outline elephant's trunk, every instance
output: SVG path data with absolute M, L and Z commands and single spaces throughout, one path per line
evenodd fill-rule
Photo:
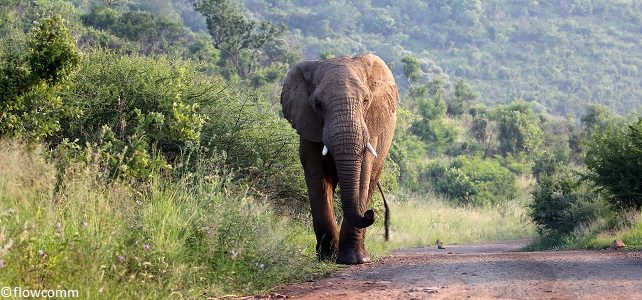
M 366 211 L 364 195 L 361 195 L 362 190 L 362 163 L 366 149 L 368 135 L 360 106 L 361 100 L 352 98 L 342 99 L 338 98 L 331 106 L 333 110 L 324 127 L 324 140 L 335 161 L 341 194 L 342 209 L 344 214 L 344 219 L 352 226 L 358 228 L 364 228 L 374 224 L 374 213 L 371 209 Z
M 345 160 L 341 158 L 337 159 L 335 156 L 335 160 L 341 193 L 341 199 L 344 218 L 348 223 L 357 228 L 365 228 L 373 224 L 375 220 L 375 216 L 372 210 L 363 211 L 366 209 L 362 205 L 360 190 L 361 166 L 361 158 Z

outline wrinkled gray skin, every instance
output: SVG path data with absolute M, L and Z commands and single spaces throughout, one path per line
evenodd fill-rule
M 375 220 L 373 210 L 367 209 L 392 141 L 396 118 L 395 114 L 398 97 L 398 91 L 390 70 L 380 58 L 370 53 L 362 56 L 337 58 L 326 61 L 303 61 L 292 68 L 285 79 L 281 96 L 281 102 L 284 115 L 300 135 L 300 159 L 304 168 L 317 244 L 316 248 L 319 259 L 334 259 L 341 264 L 359 264 L 369 261 L 364 245 L 365 228 L 373 224 Z M 339 232 L 333 209 L 332 200 L 336 185 L 340 186 L 344 219 Z M 377 157 L 365 147 L 369 141 L 378 155 Z M 327 155 L 321 155 L 324 145 L 329 149 Z

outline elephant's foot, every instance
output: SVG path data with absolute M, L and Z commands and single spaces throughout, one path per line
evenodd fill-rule
M 365 250 L 364 239 L 366 230 L 353 227 L 344 221 L 341 229 L 339 243 L 339 248 L 336 262 L 340 264 L 361 264 L 370 262 L 370 258 Z
M 316 248 L 317 256 L 319 260 L 334 260 L 337 256 L 338 242 L 336 238 L 329 238 L 325 237 L 318 239 Z
M 354 264 L 361 264 L 370 262 L 370 259 L 364 249 L 350 248 L 352 249 L 340 249 L 337 258 L 336 262 L 340 264 L 345 264 L 349 265 Z
M 330 261 L 334 261 L 337 256 L 337 252 L 335 251 L 323 251 L 317 250 L 317 258 L 320 260 Z
M 332 247 L 321 247 L 317 246 L 317 258 L 320 260 L 334 260 L 337 256 L 337 252 L 336 248 Z

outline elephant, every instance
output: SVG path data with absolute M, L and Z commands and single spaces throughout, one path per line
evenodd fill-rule
M 367 209 L 391 145 L 396 121 L 396 110 L 399 94 L 393 75 L 382 59 L 372 53 L 354 57 L 341 57 L 323 61 L 301 61 L 289 70 L 284 81 L 280 100 L 283 114 L 299 135 L 299 147 L 300 161 L 303 167 L 311 210 L 313 227 L 316 237 L 316 251 L 320 260 L 333 260 L 341 264 L 362 264 L 370 261 L 364 245 L 365 228 L 375 223 L 375 215 L 372 209 Z M 337 184 L 340 188 L 341 208 L 344 216 L 339 232 L 333 208 L 333 197 Z

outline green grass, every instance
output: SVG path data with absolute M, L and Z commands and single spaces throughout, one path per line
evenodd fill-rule
M 573 231 L 570 235 L 562 236 L 540 236 L 524 249 L 530 251 L 553 249 L 605 249 L 609 248 L 614 240 L 618 239 L 624 242 L 626 246 L 624 250 L 642 250 L 642 215 L 639 211 L 620 214 L 613 214 L 606 217 L 602 217 L 585 226 L 581 226 Z M 613 229 L 614 226 L 619 229 Z
M 46 161 L 40 148 L 30 152 L 23 144 L 0 141 L 0 222 L 0 259 L 2 263 L 0 280 L 4 285 L 28 288 L 55 288 L 78 289 L 81 297 L 90 299 L 141 298 L 199 298 L 229 294 L 242 295 L 265 291 L 280 283 L 318 277 L 337 269 L 335 265 L 317 262 L 314 253 L 314 242 L 307 226 L 278 215 L 267 205 L 246 195 L 245 190 L 222 177 L 197 175 L 177 182 L 158 180 L 141 187 L 133 188 L 121 183 L 106 183 L 92 167 L 78 168 L 68 172 L 57 180 L 54 164 Z
M 446 244 L 456 244 L 529 238 L 534 236 L 534 228 L 529 224 L 525 206 L 517 202 L 510 202 L 499 206 L 477 207 L 460 207 L 451 205 L 447 201 L 431 195 L 415 196 L 410 200 L 402 202 L 396 202 L 391 205 L 391 237 L 385 248 L 391 249 L 411 247 L 430 246 L 434 245 L 437 238 Z M 367 249 L 375 249 L 375 253 L 380 250 L 377 244 L 381 244 L 383 240 L 383 227 L 378 224 L 369 233 Z
M 642 214 L 638 214 L 637 218 L 635 219 L 635 223 L 631 227 L 616 234 L 616 238 L 621 239 L 627 246 L 627 250 L 642 250 Z

